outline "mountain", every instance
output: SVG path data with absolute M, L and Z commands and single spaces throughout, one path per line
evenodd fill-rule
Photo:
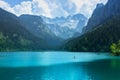
M 94 52 L 106 52 L 110 51 L 109 49 L 111 44 L 114 43 L 118 42 L 120 39 L 120 16 L 116 16 L 106 21 L 102 24 L 96 27 L 99 27 L 95 29 L 94 29 L 90 32 L 88 32 L 81 36 L 70 40 L 66 42 L 64 46 L 62 48 L 63 50 L 72 51 L 84 51 L 91 52 L 89 51 Z
M 76 38 L 73 38 L 65 42 L 64 46 L 62 46 L 63 51 L 64 50 L 73 51 L 87 51 L 91 52 L 89 51 L 96 52 L 106 52 L 110 51 L 109 49 L 111 44 L 114 43 L 118 42 L 120 39 L 120 5 L 119 7 L 120 1 L 116 0 L 109 0 L 107 4 L 106 5 L 100 4 L 97 5 L 97 7 L 93 13 L 91 18 L 90 18 L 86 27 L 84 29 L 83 27 L 84 33 L 83 35 Z
M 108 3 L 105 5 L 104 5 L 101 3 L 96 6 L 96 8 L 93 13 L 91 17 L 88 21 L 88 23 L 86 27 L 84 28 L 83 33 L 88 32 L 86 31 L 90 31 L 94 28 L 98 27 L 98 25 L 99 25 L 108 19 L 113 16 L 119 15 L 120 13 L 120 8 L 119 3 L 120 5 L 120 0 L 108 0 Z
M 76 25 L 75 28 L 76 32 L 77 32 L 81 33 L 83 28 L 86 24 L 87 23 L 87 19 L 84 15 L 80 14 L 77 14 L 72 16 L 72 20 L 73 20 L 77 21 L 78 19 L 77 27 Z
M 46 24 L 40 16 L 30 15 L 22 15 L 19 17 L 21 24 L 23 24 L 26 29 L 36 36 L 43 39 L 44 40 L 48 42 L 51 46 L 56 45 L 61 43 L 62 39 L 61 39 L 55 35 L 54 34 L 52 31 L 52 30 L 49 29 Z
M 67 18 L 63 17 L 49 18 L 43 16 L 42 19 L 43 17 L 43 19 L 46 23 L 49 29 L 52 30 L 55 35 L 61 37 L 59 38 L 67 39 L 73 37 L 74 37 L 74 35 L 76 32 L 80 34 L 82 32 L 82 28 L 86 25 L 87 19 L 84 15 L 80 14 L 76 14 L 76 15 L 65 17 Z
M 39 38 L 30 33 L 26 28 L 25 30 L 24 26 L 19 22 L 19 18 L 11 13 L 8 12 L 0 8 L 0 51 L 7 51 L 22 50 L 45 50 L 48 44 L 41 38 Z

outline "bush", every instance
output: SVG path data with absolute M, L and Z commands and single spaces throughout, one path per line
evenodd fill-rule
M 110 49 L 113 55 L 118 56 L 120 56 L 120 39 L 119 41 L 117 44 L 113 43 L 110 47 Z

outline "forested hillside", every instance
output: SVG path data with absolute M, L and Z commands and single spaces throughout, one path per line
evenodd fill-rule
M 99 52 L 103 51 L 106 52 L 110 51 L 110 45 L 113 43 L 115 43 L 119 41 L 120 39 L 120 16 L 117 16 L 113 17 L 108 20 L 102 24 L 96 27 L 99 27 L 92 30 L 93 31 L 88 32 L 81 36 L 74 39 L 70 40 L 67 42 L 65 44 L 63 48 L 63 50 L 74 51 L 90 51 Z

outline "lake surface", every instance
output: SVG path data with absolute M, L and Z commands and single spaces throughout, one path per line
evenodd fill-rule
M 100 53 L 102 54 L 96 53 L 82 53 L 64 52 L 1 52 L 0 55 L 0 80 L 120 80 L 120 57 L 114 57 L 109 55 L 105 53 Z

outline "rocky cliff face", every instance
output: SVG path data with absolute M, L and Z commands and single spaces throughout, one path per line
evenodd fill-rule
M 91 17 L 88 22 L 87 26 L 84 28 L 83 33 L 88 32 L 86 31 L 90 31 L 95 28 L 96 28 L 96 26 L 102 23 L 103 23 L 108 19 L 113 16 L 115 16 L 120 15 L 120 9 L 119 4 L 120 6 L 120 0 L 108 0 L 108 3 L 105 5 L 104 5 L 101 3 L 96 6 L 96 8 L 93 13 Z

